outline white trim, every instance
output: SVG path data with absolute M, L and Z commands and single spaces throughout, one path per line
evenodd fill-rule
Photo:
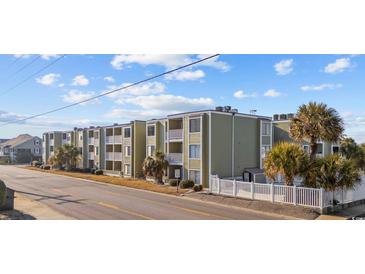
M 234 177 L 234 170 L 235 160 L 234 162 L 235 154 L 235 143 L 234 145 L 235 139 L 234 137 L 235 133 L 235 115 L 233 112 L 232 117 L 232 138 L 231 143 L 232 141 L 231 158 L 231 166 L 232 164 L 231 171 L 231 176 Z
M 208 135 L 209 143 L 209 150 L 208 154 L 209 153 L 208 157 L 209 159 L 208 158 L 209 163 L 208 170 L 209 171 L 208 174 L 208 178 L 209 186 L 208 186 L 210 189 L 211 185 L 210 181 L 211 175 L 211 156 L 212 158 L 211 151 L 212 145 L 211 140 L 212 142 L 211 133 L 211 112 L 209 112 L 209 137 Z
M 260 120 L 260 124 L 259 126 L 260 128 L 259 133 L 260 131 L 259 137 L 260 141 L 259 144 L 260 142 L 259 151 L 259 155 L 260 165 L 260 169 L 262 169 L 262 120 Z
M 203 167 L 203 147 L 204 147 L 202 143 L 203 143 L 203 117 L 201 114 L 200 119 L 200 141 L 201 145 L 200 152 L 201 153 L 200 158 L 201 158 L 200 163 L 200 184 L 203 184 L 202 179 L 203 179 L 202 175 Z

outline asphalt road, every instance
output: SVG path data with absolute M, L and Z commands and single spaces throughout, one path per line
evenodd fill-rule
M 236 219 L 246 220 L 279 219 L 278 216 L 242 209 L 232 208 L 225 206 L 187 199 L 183 197 L 178 197 L 133 189 L 129 188 L 82 180 L 74 178 L 28 170 L 23 169 L 12 166 L 0 166 L 0 179 L 4 180 L 7 186 L 30 199 L 38 201 L 45 204 L 54 210 L 62 214 L 75 219 L 98 220 L 170 220 L 213 220 Z

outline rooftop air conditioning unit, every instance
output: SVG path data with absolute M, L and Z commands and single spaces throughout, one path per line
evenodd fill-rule
M 275 121 L 279 120 L 279 115 L 278 114 L 274 114 L 273 117 L 274 122 Z
M 217 111 L 223 112 L 224 108 L 222 106 L 218 106 L 215 108 L 216 110 Z
M 287 120 L 287 115 L 285 114 L 280 114 L 279 119 L 282 120 Z
M 224 111 L 226 112 L 230 112 L 231 110 L 231 106 L 224 106 Z
M 290 119 L 294 118 L 294 114 L 293 113 L 289 113 L 288 115 L 287 113 L 287 118 Z
M 238 109 L 231 109 L 231 112 L 234 113 L 238 113 Z

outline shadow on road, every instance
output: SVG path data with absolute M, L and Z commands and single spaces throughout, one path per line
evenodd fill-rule
M 88 200 L 86 199 L 79 199 L 75 200 L 67 199 L 67 197 L 71 197 L 71 195 L 58 195 L 52 196 L 39 194 L 35 193 L 20 191 L 15 191 L 18 193 L 24 194 L 32 196 L 39 197 L 38 199 L 35 199 L 35 201 L 42 201 L 50 199 L 51 200 L 58 200 L 57 204 L 74 203 L 78 204 L 82 204 L 82 202 Z

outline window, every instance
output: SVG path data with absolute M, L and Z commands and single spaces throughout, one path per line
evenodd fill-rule
M 198 119 L 190 119 L 189 122 L 189 132 L 193 133 L 196 132 L 200 132 L 200 118 L 196 118 Z
M 125 156 L 131 156 L 131 147 L 129 146 L 125 146 Z
M 83 140 L 83 136 L 81 135 L 79 135 L 79 140 L 82 141 Z
M 124 167 L 124 174 L 126 175 L 130 175 L 131 173 L 131 169 L 129 164 L 126 164 Z
M 262 132 L 261 134 L 266 136 L 270 136 L 271 134 L 271 123 L 263 122 L 262 125 Z
M 52 132 L 50 135 L 50 139 L 53 140 L 54 136 L 54 134 Z
M 45 141 L 45 135 L 42 136 L 43 141 Z
M 54 151 L 54 147 L 52 146 L 50 146 L 50 152 L 53 152 Z
M 89 131 L 89 138 L 93 138 L 94 136 L 94 131 Z
M 190 145 L 189 148 L 189 158 L 192 159 L 200 159 L 200 145 Z
M 94 152 L 94 146 L 93 145 L 89 145 L 89 152 Z
M 307 145 L 303 145 L 303 150 L 307 153 L 309 154 L 309 146 Z
M 339 153 L 339 146 L 332 146 L 332 153 L 334 154 Z
M 40 153 L 39 148 L 35 148 L 34 151 L 37 155 L 38 154 Z
M 97 139 L 99 138 L 99 132 L 94 132 L 94 138 Z
M 67 138 L 66 133 L 63 133 L 62 136 L 63 136 L 63 140 L 65 140 Z
M 131 128 L 125 128 L 124 131 L 124 138 L 130 138 L 131 136 Z
M 149 156 L 153 156 L 155 152 L 155 146 L 153 145 L 149 145 L 147 148 L 147 155 Z
M 40 144 L 39 140 L 35 140 L 34 143 L 34 145 L 39 146 Z
M 263 147 L 262 145 L 262 152 L 261 156 L 263 160 L 264 159 L 269 151 L 271 150 L 271 146 L 264 145 Z
M 99 155 L 99 147 L 95 147 L 96 155 Z
M 149 126 L 147 128 L 147 135 L 150 136 L 155 136 L 155 126 L 153 125 Z
M 82 147 L 79 148 L 80 154 L 81 156 L 83 152 L 83 151 Z
M 194 181 L 195 184 L 201 184 L 200 177 L 200 171 L 192 170 L 190 170 L 189 173 L 189 179 L 193 181 Z

